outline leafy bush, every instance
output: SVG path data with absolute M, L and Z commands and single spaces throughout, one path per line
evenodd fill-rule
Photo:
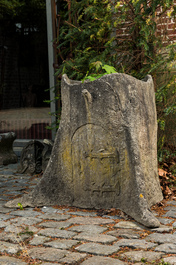
M 166 28 L 161 33 L 157 31 L 157 25 L 161 25 L 165 23 L 166 16 L 170 19 L 175 17 L 176 7 L 173 0 L 164 0 L 160 1 L 156 0 L 149 1 L 139 0 L 123 0 L 119 1 L 103 0 L 83 0 L 79 1 L 73 0 L 61 1 L 62 8 L 59 17 L 59 35 L 56 41 L 59 59 L 61 63 L 56 73 L 60 77 L 64 72 L 72 79 L 82 80 L 92 69 L 96 75 L 99 70 L 95 67 L 99 64 L 112 66 L 119 72 L 129 74 L 140 79 L 144 78 L 147 74 L 151 74 L 153 78 L 155 86 L 159 128 L 160 126 L 161 138 L 165 135 L 165 123 L 169 116 L 176 113 L 176 99 L 175 101 L 176 89 L 175 83 L 176 77 L 176 70 L 175 66 L 176 54 L 176 43 L 171 43 L 168 38 L 168 32 Z

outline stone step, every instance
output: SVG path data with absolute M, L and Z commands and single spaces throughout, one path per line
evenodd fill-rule
M 23 147 L 32 139 L 16 139 L 13 143 L 13 150 L 18 157 L 22 156 L 21 155 L 21 154 Z
M 22 150 L 25 145 L 32 140 L 35 140 L 33 139 L 16 139 L 13 143 L 13 150 L 18 157 L 22 156 L 21 155 Z M 39 141 L 43 142 L 43 140 L 38 140 L 37 138 L 37 141 Z

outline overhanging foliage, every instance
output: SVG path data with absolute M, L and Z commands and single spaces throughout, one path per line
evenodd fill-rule
M 67 73 L 70 78 L 81 80 L 86 74 L 91 64 L 99 61 L 103 64 L 107 64 L 115 67 L 118 72 L 127 73 L 140 79 L 144 78 L 147 74 L 151 74 L 154 80 L 156 93 L 156 98 L 158 113 L 158 119 L 161 129 L 165 123 L 166 117 L 171 114 L 175 113 L 176 107 L 176 87 L 175 83 L 176 77 L 175 73 L 176 47 L 176 43 L 170 41 L 169 37 L 169 33 L 165 24 L 173 18 L 175 18 L 176 7 L 173 0 L 124 0 L 120 1 L 104 0 L 84 0 L 80 1 L 72 0 L 62 1 L 62 8 L 59 14 L 59 36 L 56 42 L 58 49 L 58 55 L 62 63 L 56 73 L 60 78 L 63 73 Z M 92 74 L 97 70 L 94 68 Z M 159 24 L 162 30 L 159 30 Z

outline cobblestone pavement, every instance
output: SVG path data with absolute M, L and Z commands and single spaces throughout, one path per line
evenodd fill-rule
M 13 209 L 5 208 L 4 203 L 13 198 L 27 192 L 34 187 L 40 178 L 15 173 L 18 165 L 0 166 L 0 264 L 7 265 L 19 265 L 34 264 L 38 265 L 69 264 L 96 265 L 153 264 L 176 264 L 176 201 L 169 201 L 163 211 L 161 217 L 154 212 L 161 222 L 161 227 L 151 230 L 144 227 L 132 220 L 121 214 L 113 216 L 108 215 L 98 216 L 96 211 L 87 211 L 70 207 L 50 207 L 44 206 L 40 208 Z

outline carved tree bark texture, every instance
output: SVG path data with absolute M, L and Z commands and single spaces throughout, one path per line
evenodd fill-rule
M 163 199 L 157 171 L 157 124 L 154 89 L 151 76 L 147 76 L 144 80 L 141 81 L 125 74 L 112 74 L 106 75 L 92 82 L 87 82 L 83 83 L 76 81 L 69 80 L 67 76 L 63 74 L 62 83 L 62 115 L 59 129 L 57 133 L 51 157 L 49 163 L 41 180 L 32 193 L 21 198 L 7 203 L 6 206 L 12 207 L 17 205 L 20 201 L 24 206 L 59 205 L 68 205 L 87 208 L 116 208 L 120 209 L 128 214 L 139 222 L 149 227 L 159 227 L 159 222 L 149 210 L 149 207 Z

